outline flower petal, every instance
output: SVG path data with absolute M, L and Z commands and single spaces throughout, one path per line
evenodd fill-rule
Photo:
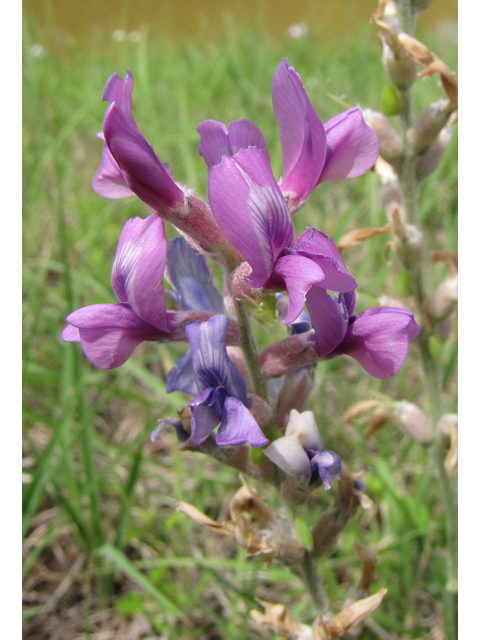
M 199 147 L 199 153 L 204 159 L 209 169 L 214 166 L 220 163 L 223 155 L 232 156 L 241 149 L 253 146 L 259 148 L 263 152 L 269 162 L 269 156 L 266 143 L 262 134 L 256 125 L 252 122 L 246 119 L 230 122 L 228 132 L 226 127 L 223 123 L 213 120 L 207 120 L 201 123 L 196 129 L 201 136 L 201 141 Z
M 77 328 L 84 353 L 91 362 L 102 369 L 110 369 L 118 367 L 125 363 L 139 343 L 145 340 L 162 340 L 168 335 L 140 319 L 132 309 L 122 304 L 100 304 L 84 307 L 74 312 L 67 317 L 67 322 L 73 327 Z M 73 330 L 69 330 L 66 334 L 67 338 L 72 335 Z
M 348 328 L 348 315 L 341 295 L 338 301 L 326 293 L 324 289 L 318 286 L 314 286 L 308 292 L 306 298 L 307 308 L 311 318 L 316 340 L 315 351 L 320 358 L 324 358 L 328 355 L 341 343 L 344 338 Z
M 240 400 L 229 395 L 225 400 L 221 423 L 216 436 L 216 444 L 220 446 L 233 446 L 248 443 L 253 447 L 258 447 L 267 445 L 269 441 L 265 436 L 250 412 Z
M 297 254 L 307 256 L 319 266 L 325 274 L 325 278 L 321 285 L 324 288 L 332 291 L 343 292 L 351 291 L 357 287 L 356 280 L 348 271 L 332 238 L 327 236 L 327 234 L 312 228 L 310 228 L 300 236 L 297 242 Z
M 172 208 L 178 203 L 183 203 L 184 199 L 183 191 L 176 185 L 168 171 L 159 160 L 151 147 L 140 133 L 134 121 L 128 117 L 116 103 L 112 103 L 107 111 L 104 122 L 104 130 L 105 140 L 111 153 L 121 170 L 128 186 L 138 197 L 159 212 Z
M 198 397 L 187 406 L 192 407 L 191 434 L 191 442 L 196 445 L 201 444 L 212 432 L 220 422 L 220 416 L 214 407 L 209 406 L 215 390 L 212 388 L 208 388 Z
M 405 309 L 389 307 L 379 307 L 361 313 L 353 317 L 343 341 L 331 355 L 346 354 L 356 359 L 368 373 L 377 378 L 388 378 L 396 374 L 404 363 L 408 353 L 409 344 L 420 333 L 420 328 L 415 321 L 413 313 Z
M 204 322 L 193 322 L 184 327 L 191 347 L 192 353 L 194 374 L 198 387 L 201 392 L 208 388 L 224 387 L 228 394 L 239 399 L 247 406 L 251 406 L 251 401 L 248 397 L 246 383 L 235 365 L 230 359 L 227 354 L 225 343 L 226 332 L 229 320 L 226 316 L 217 315 Z
M 321 267 L 307 257 L 293 254 L 284 256 L 278 260 L 275 266 L 275 273 L 279 275 L 284 279 L 286 288 L 288 293 L 288 314 L 283 322 L 287 325 L 295 321 L 304 309 L 306 293 L 313 285 L 319 285 L 325 281 L 325 274 Z
M 265 156 L 258 148 L 241 149 L 233 158 L 225 156 L 220 164 L 212 168 L 209 173 L 208 190 L 209 201 L 214 215 L 220 227 L 227 238 L 242 254 L 253 269 L 248 281 L 256 287 L 261 287 L 272 274 L 275 262 L 286 248 L 295 246 L 295 238 L 293 221 Z
M 105 85 L 103 97 L 103 101 L 115 102 L 127 116 L 132 117 L 132 103 L 133 77 L 129 69 L 127 67 L 125 80 L 122 80 L 116 72 L 108 79 Z
M 379 151 L 379 145 L 377 136 L 364 121 L 361 111 L 357 106 L 338 115 L 327 122 L 325 126 L 327 145 L 327 154 L 324 167 L 318 182 L 343 179 L 360 176 L 373 167 L 377 159 Z
M 112 285 L 115 293 L 120 302 L 127 302 L 142 320 L 164 331 L 168 330 L 163 280 L 163 276 L 166 257 L 166 246 L 164 220 L 153 214 L 145 219 L 137 218 L 131 219 L 124 225 L 117 248 L 112 269 Z
M 280 468 L 288 475 L 306 475 L 310 481 L 311 475 L 311 465 L 308 455 L 300 443 L 297 438 L 284 436 L 272 442 L 267 448 L 263 450 L 264 455 Z
M 123 175 L 122 171 L 110 152 L 107 145 L 105 143 L 103 148 L 101 164 L 92 180 L 92 187 L 96 193 L 106 198 L 117 199 L 129 196 L 136 195 L 128 186 Z
M 185 238 L 181 237 L 169 241 L 167 249 L 166 271 L 165 275 L 168 281 L 178 294 L 177 300 L 182 310 L 202 310 L 220 314 L 224 313 L 223 297 L 213 283 L 212 271 L 207 264 L 205 259 Z
M 272 97 L 273 105 L 280 132 L 284 172 L 284 178 L 280 185 L 280 189 L 284 195 L 290 194 L 290 199 L 300 204 L 304 202 L 318 182 L 326 157 L 326 135 L 321 121 L 311 103 L 305 90 L 300 76 L 293 67 L 289 67 L 285 58 L 279 65 L 274 75 L 272 86 Z
M 296 410 L 292 408 L 285 433 L 286 436 L 295 437 L 300 442 L 304 449 L 310 449 L 320 451 L 324 448 L 322 439 L 315 421 L 314 415 L 312 411 L 304 411 L 300 413 Z
M 339 479 L 342 468 L 342 463 L 339 455 L 331 451 L 327 450 L 316 453 L 311 459 L 310 462 L 313 469 L 317 471 L 324 485 L 326 490 L 330 490 L 332 481 Z
M 68 342 L 80 342 L 80 334 L 78 328 L 68 324 L 67 325 L 62 332 L 61 337 L 63 341 Z
M 199 391 L 194 375 L 192 355 L 190 349 L 172 368 L 167 375 L 166 384 L 166 390 L 168 394 L 174 391 L 179 391 L 190 394 L 194 396 L 198 395 Z

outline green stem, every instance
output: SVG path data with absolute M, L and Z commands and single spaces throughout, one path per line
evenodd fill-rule
M 316 613 L 329 618 L 333 616 L 328 596 L 319 573 L 317 563 L 310 552 L 306 551 L 305 552 L 300 569 L 300 575 L 308 591 L 316 609 Z
M 437 436 L 432 446 L 437 469 L 446 519 L 447 547 L 446 608 L 446 622 L 447 632 L 452 639 L 457 638 L 457 608 L 458 540 L 456 500 L 454 488 L 447 475 L 444 464 L 444 455 Z M 432 356 L 429 347 L 429 339 L 433 332 L 425 315 L 423 305 L 426 298 L 426 291 L 424 275 L 424 265 L 420 263 L 410 269 L 417 308 L 422 320 L 422 330 L 418 338 L 430 408 L 431 422 L 436 429 L 443 413 L 442 382 L 441 372 L 437 363 Z M 406 222 L 420 227 L 420 218 L 418 208 L 419 193 L 416 178 L 416 158 L 408 142 L 407 132 L 412 123 L 412 101 L 411 90 L 407 89 L 402 96 L 402 111 L 400 116 L 404 149 L 399 175 L 405 211 Z M 401 29 L 413 36 L 415 24 L 415 15 L 411 0 L 397 0 L 397 4 Z
M 242 340 L 242 347 L 252 378 L 254 391 L 256 395 L 267 401 L 267 383 L 260 369 L 259 362 L 259 356 L 256 341 L 253 334 L 250 315 L 247 310 L 244 302 L 235 299 L 235 309 L 237 322 L 240 329 Z

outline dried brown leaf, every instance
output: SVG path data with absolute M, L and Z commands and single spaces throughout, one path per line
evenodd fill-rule
M 180 501 L 177 505 L 177 510 L 187 515 L 199 524 L 208 528 L 230 536 L 235 536 L 235 525 L 231 522 L 222 522 L 220 523 L 210 518 L 197 509 L 192 505 Z
M 388 590 L 383 587 L 379 592 L 365 599 L 359 600 L 345 609 L 328 621 L 324 623 L 324 627 L 330 637 L 343 634 L 350 628 L 357 624 L 367 616 L 379 606 Z
M 387 224 L 383 227 L 364 228 L 352 230 L 343 236 L 342 237 L 337 244 L 337 247 L 340 251 L 347 247 L 356 245 L 363 241 L 381 234 L 391 233 L 393 230 L 392 225 Z
M 302 626 L 294 617 L 284 604 L 277 604 L 257 599 L 257 602 L 263 606 L 265 610 L 264 614 L 256 610 L 252 610 L 249 615 L 259 624 L 272 628 L 280 637 L 289 638 L 293 638 L 300 630 Z

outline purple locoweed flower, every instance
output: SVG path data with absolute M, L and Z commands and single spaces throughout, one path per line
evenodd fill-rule
M 93 188 L 100 195 L 110 198 L 120 198 L 135 194 L 157 213 L 175 226 L 201 249 L 211 253 L 232 253 L 208 206 L 196 197 L 191 189 L 183 189 L 175 181 L 168 165 L 159 160 L 153 149 L 139 131 L 132 114 L 132 101 L 133 79 L 132 73 L 128 70 L 124 81 L 115 73 L 109 78 L 105 86 L 103 99 L 110 102 L 105 115 L 102 132 L 97 135 L 104 140 L 104 146 L 101 164 L 92 181 Z
M 295 213 L 303 204 L 314 188 L 321 182 L 328 180 L 337 180 L 360 176 L 373 166 L 378 156 L 378 140 L 374 132 L 366 125 L 359 107 L 351 108 L 329 120 L 324 125 L 313 107 L 304 87 L 300 75 L 283 59 L 277 68 L 272 83 L 272 101 L 280 132 L 284 174 L 279 184 L 282 195 L 286 198 L 291 212 Z M 199 151 L 210 169 L 221 162 L 223 155 L 233 156 L 242 148 L 253 146 L 259 148 L 268 160 L 268 150 L 263 136 L 254 123 L 244 119 L 230 123 L 228 128 L 222 123 L 212 120 L 203 121 L 197 129 L 201 136 Z
M 215 315 L 205 322 L 193 322 L 187 325 L 185 329 L 191 348 L 193 373 L 196 385 L 195 398 L 187 405 L 192 409 L 191 440 L 193 444 L 202 444 L 220 423 L 216 436 L 216 445 L 230 445 L 230 446 L 248 443 L 255 447 L 263 446 L 269 443 L 249 410 L 252 405 L 252 401 L 247 392 L 246 382 L 228 356 L 225 344 L 225 336 L 229 319 L 222 315 Z M 183 390 L 177 386 L 174 390 Z
M 319 358 L 329 358 L 344 354 L 348 355 L 357 360 L 368 373 L 377 378 L 388 378 L 396 374 L 403 365 L 407 357 L 410 342 L 416 338 L 420 332 L 420 328 L 415 321 L 413 313 L 403 308 L 387 307 L 379 307 L 367 310 L 355 315 L 355 292 L 340 294 L 337 299 L 318 287 L 307 292 L 307 308 L 311 317 L 314 333 L 314 349 Z
M 232 157 L 224 156 L 222 162 L 209 170 L 208 197 L 214 215 L 225 236 L 243 256 L 252 269 L 246 280 L 252 287 L 278 291 L 286 289 L 289 295 L 289 307 L 284 321 L 287 325 L 295 320 L 304 308 L 306 292 L 314 285 L 342 292 L 353 290 L 356 286 L 355 279 L 348 272 L 332 239 L 319 231 L 311 229 L 301 235 L 297 242 L 292 218 L 264 153 L 256 147 L 241 150 Z
M 122 231 L 115 255 L 111 277 L 113 290 L 119 302 L 112 304 L 98 304 L 84 307 L 73 312 L 67 318 L 67 325 L 62 334 L 63 341 L 81 342 L 85 354 L 96 366 L 106 369 L 116 368 L 125 363 L 139 344 L 144 341 L 168 342 L 186 340 L 185 325 L 194 320 L 204 320 L 212 315 L 212 311 L 166 311 L 163 279 L 166 257 L 165 229 L 163 220 L 153 215 L 145 219 L 136 218 L 128 220 Z M 228 338 L 229 342 L 238 340 L 238 328 L 232 320 Z
M 314 484 L 320 480 L 328 491 L 331 487 L 332 480 L 338 480 L 342 467 L 340 457 L 334 452 L 325 450 L 313 413 L 309 410 L 301 413 L 292 408 L 284 436 L 272 442 L 263 452 L 267 457 L 289 475 L 306 476 L 309 483 Z
M 135 194 L 155 210 L 159 212 L 175 207 L 184 202 L 184 192 L 177 186 L 167 165 L 160 162 L 153 149 L 139 131 L 132 114 L 132 101 L 133 79 L 132 73 L 128 70 L 124 81 L 115 73 L 107 81 L 102 99 L 111 102 L 104 117 L 103 132 L 99 135 L 105 142 L 101 164 L 92 181 L 93 189 L 102 196 L 110 198 L 119 198 Z
M 344 354 L 355 358 L 369 374 L 378 378 L 388 378 L 396 374 L 403 365 L 408 354 L 409 344 L 420 334 L 420 328 L 415 321 L 413 313 L 403 308 L 389 307 L 379 307 L 355 314 L 355 292 L 341 293 L 338 297 L 332 296 L 319 287 L 312 287 L 307 294 L 306 301 L 313 329 L 299 334 L 295 334 L 269 346 L 260 355 L 259 361 L 262 371 L 267 375 L 276 377 L 322 360 Z

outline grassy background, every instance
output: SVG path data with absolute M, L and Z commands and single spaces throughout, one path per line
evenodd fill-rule
M 197 454 L 178 452 L 170 433 L 153 445 L 147 438 L 159 418 L 175 415 L 175 408 L 186 400 L 179 394 L 165 395 L 164 376 L 185 348 L 143 344 L 122 368 L 109 372 L 93 368 L 76 344 L 65 344 L 59 339 L 66 314 L 82 305 L 114 301 L 109 274 L 121 228 L 128 217 L 148 215 L 147 207 L 137 199 L 105 200 L 93 192 L 89 183 L 100 162 L 101 144 L 94 135 L 101 127 L 105 105 L 100 101 L 105 80 L 116 70 L 122 76 L 127 65 L 135 76 L 134 111 L 138 126 L 163 161 L 168 161 L 176 178 L 205 196 L 207 171 L 198 153 L 196 126 L 207 117 L 226 122 L 245 117 L 255 121 L 266 137 L 275 174 L 281 175 L 281 152 L 270 96 L 271 79 L 278 62 L 286 56 L 301 74 L 313 103 L 324 121 L 351 105 L 359 104 L 379 110 L 384 77 L 374 28 L 366 26 L 358 40 L 322 46 L 314 31 L 302 38 L 272 41 L 263 31 L 227 27 L 228 37 L 177 43 L 165 36 L 159 45 L 142 32 L 138 42 L 115 42 L 99 37 L 86 49 L 54 32 L 46 34 L 26 17 L 24 39 L 24 513 L 24 635 L 25 639 L 135 638 L 269 638 L 272 633 L 248 627 L 248 611 L 257 606 L 254 597 L 286 603 L 307 624 L 315 618 L 298 580 L 278 565 L 265 570 L 261 563 L 248 561 L 232 541 L 206 532 L 175 511 L 176 500 L 185 500 L 215 518 L 227 518 L 229 501 L 240 484 L 237 473 Z M 353 551 L 354 540 L 375 544 L 380 556 L 377 587 L 388 586 L 389 593 L 361 638 L 375 638 L 380 627 L 385 638 L 440 638 L 445 534 L 433 463 L 428 452 L 399 429 L 387 426 L 368 439 L 361 424 L 355 429 L 345 423 L 341 415 L 357 400 L 384 396 L 416 402 L 427 411 L 418 351 L 414 343 L 407 364 L 394 379 L 382 381 L 369 377 L 352 359 L 341 358 L 319 365 L 312 404 L 326 447 L 338 452 L 351 471 L 363 471 L 375 507 L 358 515 L 342 535 L 334 556 L 320 565 L 332 602 L 340 604 L 361 572 Z M 378 179 L 372 172 L 356 180 L 321 184 L 294 221 L 299 232 L 308 224 L 332 234 L 337 241 L 349 229 L 386 224 Z M 421 212 L 428 250 L 457 247 L 456 137 L 438 169 L 422 187 Z M 359 306 L 373 306 L 381 294 L 410 302 L 408 281 L 394 257 L 385 255 L 385 235 L 348 251 L 344 259 L 359 283 Z M 438 355 L 444 364 L 445 409 L 456 412 L 456 332 L 452 333 Z M 434 79 L 416 85 L 416 111 L 443 96 Z M 456 70 L 456 47 L 421 33 L 424 42 Z M 311 497 L 306 516 L 312 526 L 333 496 L 318 489 Z M 285 336 L 283 327 L 257 328 L 261 347 Z M 446 267 L 438 264 L 430 270 L 431 290 L 446 276 Z M 32 55 L 32 44 L 47 41 L 43 57 Z M 277 498 L 263 486 L 260 493 L 274 507 Z

